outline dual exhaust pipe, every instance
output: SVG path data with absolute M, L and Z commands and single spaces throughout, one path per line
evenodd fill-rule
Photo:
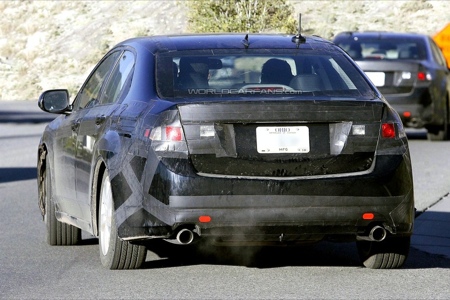
M 381 226 L 377 225 L 373 227 L 372 227 L 367 236 L 357 236 L 357 240 L 362 240 L 379 242 L 383 241 L 386 237 L 387 236 L 387 232 L 385 228 Z
M 373 227 L 372 227 L 367 236 L 357 236 L 357 240 L 362 240 L 379 242 L 383 241 L 386 237 L 387 236 L 387 232 L 385 228 L 381 226 L 377 225 Z M 179 231 L 178 232 L 176 236 L 176 240 L 179 244 L 183 245 L 187 245 L 192 243 L 195 240 L 196 236 L 192 230 L 185 228 L 184 228 Z

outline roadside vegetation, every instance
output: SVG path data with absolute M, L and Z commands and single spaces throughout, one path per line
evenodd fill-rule
M 198 0 L 196 1 L 187 1 L 186 4 L 189 9 L 188 17 L 189 29 L 192 32 L 206 33 L 227 32 L 243 32 L 260 33 L 265 32 L 294 33 L 297 27 L 294 15 L 294 7 L 284 0 L 263 1 L 265 0 L 226 0 L 222 1 L 206 0 Z

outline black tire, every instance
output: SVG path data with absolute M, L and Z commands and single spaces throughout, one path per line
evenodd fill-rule
M 48 170 L 48 163 L 45 159 L 45 168 L 42 173 L 43 179 L 41 182 L 40 187 L 43 190 L 39 193 L 44 199 L 44 221 L 46 225 L 46 240 L 48 244 L 53 246 L 58 245 L 75 245 L 79 243 L 81 239 L 81 230 L 75 226 L 60 222 L 57 220 L 55 212 L 55 206 L 51 198 L 51 182 L 50 173 Z
M 133 244 L 129 242 L 120 239 L 118 235 L 115 216 L 111 187 L 109 176 L 105 170 L 102 180 L 99 203 L 99 249 L 101 262 L 104 267 L 110 269 L 138 269 L 146 259 L 147 250 L 145 246 Z
M 445 125 L 444 126 L 444 130 L 441 130 L 436 133 L 427 132 L 427 139 L 431 141 L 444 141 L 449 139 L 448 123 Z
M 428 140 L 433 141 L 445 141 L 450 140 L 450 124 L 449 109 L 447 106 L 444 118 L 444 123 L 442 129 L 435 133 L 428 132 L 427 135 Z
M 357 246 L 360 259 L 365 267 L 373 269 L 392 269 L 401 268 L 406 260 L 409 253 L 410 243 L 410 237 L 390 237 L 381 242 L 361 241 L 357 241 Z

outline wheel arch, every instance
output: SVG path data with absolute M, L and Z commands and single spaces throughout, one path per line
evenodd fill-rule
M 41 169 L 45 169 L 45 163 L 47 159 L 48 152 L 46 144 L 43 143 L 39 145 L 38 149 L 37 158 L 38 158 L 37 165 L 37 175 L 38 181 L 42 175 L 43 170 Z
M 38 195 L 38 205 L 41 212 L 41 214 L 44 218 L 46 206 L 45 205 L 45 193 L 47 192 L 44 186 L 45 184 L 46 169 L 46 165 L 48 153 L 47 147 L 45 143 L 43 143 L 39 145 L 38 150 L 38 154 L 37 159 L 38 157 L 37 168 L 37 173 Z
M 112 163 L 109 158 L 120 152 L 122 143 L 119 135 L 116 131 L 108 130 L 98 140 L 95 146 L 95 154 L 97 158 L 95 160 L 95 165 L 92 170 L 91 202 L 91 218 L 92 232 L 94 236 L 98 237 L 99 233 L 99 224 L 98 219 L 100 195 L 103 175 L 108 168 L 108 164 Z
M 102 157 L 98 157 L 94 170 L 93 182 L 92 182 L 91 205 L 91 211 L 92 229 L 94 236 L 98 236 L 99 232 L 98 225 L 98 215 L 100 195 L 102 181 L 103 175 L 106 169 L 106 165 Z

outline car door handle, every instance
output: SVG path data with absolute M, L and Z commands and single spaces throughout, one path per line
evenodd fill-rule
M 106 117 L 103 115 L 99 116 L 97 116 L 95 120 L 96 125 L 100 125 L 101 124 L 105 121 Z
M 72 131 L 77 131 L 80 125 L 80 120 L 77 120 L 73 122 L 71 126 Z

